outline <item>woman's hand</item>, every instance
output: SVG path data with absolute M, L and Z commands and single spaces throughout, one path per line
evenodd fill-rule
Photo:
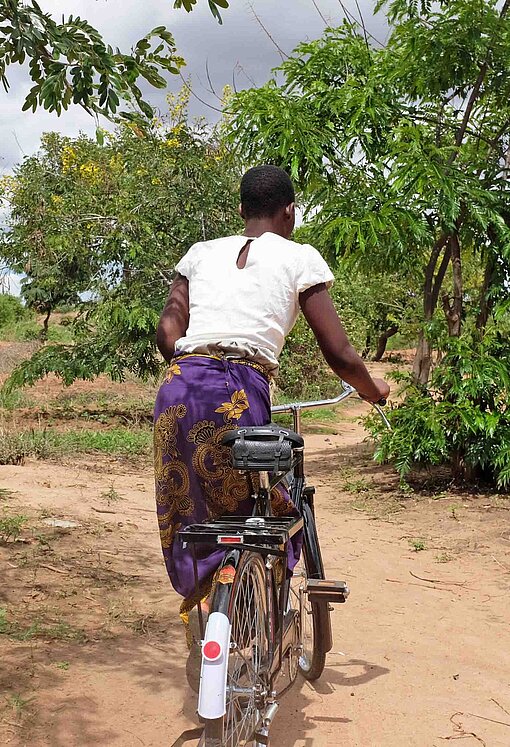
M 379 396 L 375 398 L 372 396 L 365 396 L 362 392 L 358 392 L 359 396 L 363 399 L 369 402 L 373 403 L 377 403 L 381 400 L 386 400 L 390 392 L 390 387 L 387 382 L 382 379 L 378 378 L 373 378 L 372 380 L 375 387 L 379 393 Z

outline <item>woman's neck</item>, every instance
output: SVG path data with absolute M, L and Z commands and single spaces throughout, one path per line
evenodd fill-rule
M 275 225 L 275 221 L 269 218 L 254 218 L 246 221 L 244 235 L 247 236 L 257 238 L 267 232 L 278 234 L 283 236 L 280 226 Z

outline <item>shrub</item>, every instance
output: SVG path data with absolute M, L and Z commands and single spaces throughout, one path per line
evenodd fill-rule
M 340 388 L 338 379 L 326 364 L 312 332 L 304 318 L 300 316 L 294 328 L 286 340 L 280 359 L 280 368 L 277 382 L 278 386 L 277 400 L 282 401 L 316 399 L 320 399 L 337 394 Z
M 4 514 L 0 516 L 0 542 L 7 542 L 10 540 L 16 540 L 21 533 L 23 527 L 27 521 L 27 517 L 23 515 L 8 516 Z
M 370 416 L 365 423 L 377 442 L 375 457 L 380 462 L 393 462 L 402 477 L 415 466 L 449 464 L 456 480 L 484 479 L 506 490 L 510 485 L 510 410 L 508 404 L 510 389 L 510 344 L 496 332 L 487 333 L 483 342 L 468 334 L 460 338 L 450 338 L 443 359 L 433 372 L 429 390 L 415 387 L 408 377 L 403 377 L 406 384 L 406 395 L 402 404 L 387 413 L 393 430 L 386 431 L 376 416 Z
M 0 328 L 13 324 L 27 318 L 29 314 L 26 308 L 24 307 L 19 298 L 5 293 L 0 293 Z

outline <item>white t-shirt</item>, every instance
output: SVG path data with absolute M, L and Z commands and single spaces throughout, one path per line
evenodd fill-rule
M 176 271 L 188 279 L 190 316 L 187 334 L 176 342 L 176 353 L 218 353 L 233 357 L 246 357 L 260 363 L 271 373 L 275 373 L 285 338 L 295 324 L 299 311 L 299 294 L 312 286 L 323 283 L 330 287 L 334 277 L 326 262 L 312 245 L 301 245 L 275 234 L 267 232 L 251 241 L 245 268 L 236 267 L 239 253 L 250 237 L 240 235 L 196 243 L 176 265 Z

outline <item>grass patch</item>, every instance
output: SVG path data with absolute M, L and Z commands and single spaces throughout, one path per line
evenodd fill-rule
M 9 705 L 15 712 L 17 718 L 20 718 L 24 713 L 27 707 L 34 698 L 32 696 L 28 698 L 24 698 L 19 694 L 14 694 L 9 697 L 8 701 Z
M 101 452 L 107 454 L 123 456 L 148 455 L 152 449 L 152 431 L 141 429 L 116 428 L 103 431 L 71 431 L 63 433 L 50 432 L 50 438 L 55 448 L 65 453 L 77 451 L 90 452 Z
M 0 339 L 7 342 L 23 342 L 40 339 L 43 327 L 33 318 L 27 319 L 20 319 L 4 325 L 0 329 Z M 70 343 L 73 341 L 73 336 L 72 327 L 67 325 L 53 324 L 49 322 L 47 340 L 51 342 Z
M 152 432 L 148 429 L 133 429 L 120 427 L 102 431 L 83 430 L 62 432 L 48 428 L 39 430 L 33 429 L 29 431 L 12 431 L 0 430 L 0 464 L 23 464 L 26 457 L 31 457 L 44 460 L 54 458 L 73 453 L 102 453 L 114 456 L 145 456 L 151 454 L 152 444 Z
M 45 622 L 39 619 L 35 619 L 30 625 L 26 626 L 19 622 L 9 620 L 6 608 L 0 608 L 0 635 L 4 635 L 13 640 L 22 642 L 37 638 L 48 640 L 58 640 L 84 642 L 87 639 L 84 631 L 71 625 L 64 621 L 60 620 L 51 623 Z
M 38 339 L 40 336 L 41 328 L 37 323 L 35 319 L 27 318 L 29 319 L 20 319 L 5 325 L 0 328 L 0 339 L 7 342 L 23 342 Z
M 4 409 L 9 411 L 18 410 L 16 409 L 31 407 L 33 404 L 31 400 L 27 397 L 23 391 L 19 390 L 15 390 L 7 392 L 0 388 L 0 409 Z
M 436 556 L 436 562 L 441 563 L 446 563 L 451 561 L 454 560 L 454 556 L 446 552 L 444 552 Z
M 364 477 L 361 477 L 353 479 L 347 480 L 341 484 L 341 489 L 347 492 L 357 494 L 370 492 L 372 486 L 370 485 Z
M 423 551 L 427 549 L 426 546 L 425 541 L 422 539 L 417 539 L 413 540 L 410 540 L 409 543 L 411 547 L 411 548 L 414 552 L 418 552 Z

